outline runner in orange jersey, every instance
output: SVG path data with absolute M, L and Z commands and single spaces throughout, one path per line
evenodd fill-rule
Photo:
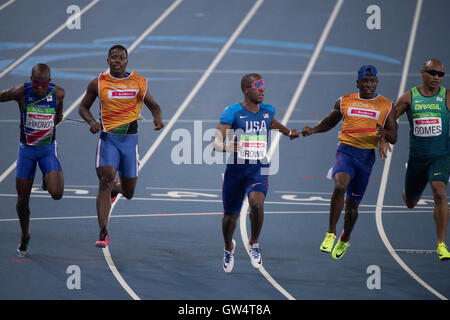
M 101 131 L 97 147 L 96 158 L 96 169 L 99 182 L 99 188 L 96 202 L 100 233 L 96 246 L 104 248 L 109 244 L 107 224 L 112 200 L 120 193 L 129 200 L 133 197 L 137 181 L 139 156 L 138 155 L 138 147 L 137 122 L 144 103 L 154 116 L 154 130 L 160 130 L 164 126 L 160 107 L 147 90 L 147 80 L 134 72 L 127 72 L 128 54 L 127 49 L 120 45 L 115 45 L 109 49 L 107 62 L 109 66 L 109 72 L 101 74 L 90 82 L 85 95 L 80 103 L 79 114 L 90 126 L 91 133 L 95 134 Z M 100 121 L 96 120 L 90 111 L 91 106 L 98 96 L 100 103 Z M 118 170 L 120 175 L 120 183 L 117 183 L 116 174 Z
M 379 137 L 382 133 L 391 144 L 397 141 L 396 130 L 384 132 L 383 128 L 396 128 L 397 124 L 391 112 L 392 108 L 392 101 L 375 92 L 378 82 L 376 68 L 370 65 L 366 65 L 359 68 L 357 84 L 359 92 L 343 96 L 337 100 L 331 113 L 313 128 L 307 126 L 302 129 L 303 136 L 308 136 L 315 133 L 325 132 L 333 128 L 343 119 L 342 131 L 339 136 L 340 143 L 337 152 L 332 174 L 335 184 L 330 204 L 329 226 L 320 250 L 328 253 L 332 250 L 336 236 L 336 226 L 345 202 L 344 229 L 332 253 L 334 259 L 341 259 L 349 245 L 350 236 L 358 216 L 358 207 L 366 190 L 373 165 L 375 161 L 375 150 L 378 144 Z

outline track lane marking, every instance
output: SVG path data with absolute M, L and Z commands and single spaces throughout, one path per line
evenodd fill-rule
M 8 73 L 15 68 L 36 51 L 46 44 L 49 41 L 59 33 L 67 27 L 67 20 L 57 28 L 29 50 L 6 68 L 0 72 L 0 79 L 4 77 Z M 93 6 L 101 0 L 94 0 L 91 2 L 78 13 L 70 17 L 71 20 L 75 19 L 80 17 Z

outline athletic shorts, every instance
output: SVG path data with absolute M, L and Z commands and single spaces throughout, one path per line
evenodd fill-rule
M 338 148 L 336 155 L 336 159 L 332 171 L 332 176 L 339 172 L 345 172 L 349 174 L 350 178 L 350 182 L 346 194 L 348 199 L 354 202 L 361 202 L 367 187 L 372 169 L 375 162 L 375 153 L 374 149 L 361 149 L 341 143 Z
M 252 192 L 262 192 L 266 196 L 268 189 L 268 175 L 261 175 L 261 166 L 255 165 L 234 165 L 232 166 L 227 166 L 224 176 L 222 192 L 222 197 L 224 213 L 232 215 L 239 214 L 246 194 L 248 195 Z
M 437 181 L 443 181 L 447 186 L 450 170 L 450 155 L 445 155 L 427 159 L 409 157 L 407 167 L 405 178 L 405 192 L 407 199 L 416 200 L 420 199 L 422 194 L 428 182 Z
M 138 134 L 130 134 L 120 135 L 103 132 L 101 132 L 97 146 L 96 157 L 96 168 L 104 166 L 113 166 L 118 171 L 122 177 L 129 178 L 134 178 L 138 176 L 138 165 L 139 160 L 138 147 Z
M 62 169 L 58 158 L 57 151 L 57 146 L 56 142 L 52 142 L 52 143 L 48 145 L 38 146 L 30 146 L 20 143 L 18 150 L 18 157 L 16 169 L 16 177 L 23 179 L 34 179 L 36 170 L 36 165 L 38 163 L 42 173 L 44 175 L 52 171 L 61 171 Z

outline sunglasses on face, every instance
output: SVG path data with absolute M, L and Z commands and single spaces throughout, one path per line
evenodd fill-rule
M 432 76 L 434 76 L 439 75 L 437 76 L 441 78 L 444 77 L 445 73 L 440 71 L 432 70 L 423 70 Z
M 252 88 L 257 89 L 265 90 L 265 83 L 263 79 L 259 79 L 261 80 L 254 81 L 251 85 Z
M 49 86 L 50 82 L 48 81 L 44 82 L 36 81 L 33 80 L 32 83 L 32 87 L 39 88 L 45 88 Z

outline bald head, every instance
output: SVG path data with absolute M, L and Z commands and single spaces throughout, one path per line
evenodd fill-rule
M 428 69 L 440 70 L 444 70 L 444 67 L 441 61 L 436 59 L 428 59 L 424 64 L 424 69 L 430 70 Z
M 422 86 L 426 91 L 428 95 L 433 95 L 439 90 L 441 82 L 445 74 L 445 70 L 442 62 L 436 59 L 428 59 L 424 64 L 423 68 L 421 72 L 423 83 L 422 81 Z
M 32 69 L 32 75 L 31 73 L 32 78 L 37 79 L 35 78 L 50 80 L 50 76 L 51 72 L 50 71 L 50 67 L 46 64 L 41 63 L 34 65 Z M 38 80 L 41 81 L 43 80 Z
M 45 64 L 40 63 L 35 65 L 32 69 L 31 78 L 31 82 L 33 90 L 33 93 L 38 96 L 44 96 L 48 93 L 47 92 L 50 82 L 50 70 L 49 66 Z

